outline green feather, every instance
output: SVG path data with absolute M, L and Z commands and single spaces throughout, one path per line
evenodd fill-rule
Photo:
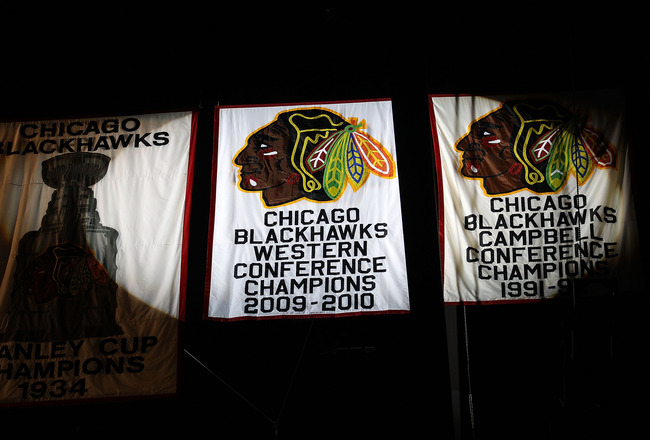
M 569 163 L 568 158 L 569 144 L 571 136 L 567 132 L 563 131 L 558 136 L 551 148 L 549 159 L 547 164 L 546 175 L 547 181 L 550 187 L 555 191 L 562 187 L 567 177 L 568 173 Z
M 323 178 L 323 188 L 325 192 L 331 199 L 335 199 L 339 196 L 345 185 L 345 153 L 340 142 L 337 142 L 332 148 L 328 156 L 329 156 Z

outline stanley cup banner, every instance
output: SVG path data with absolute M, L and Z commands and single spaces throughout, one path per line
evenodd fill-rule
M 567 295 L 581 282 L 604 286 L 619 293 L 641 288 L 636 218 L 630 187 L 629 156 L 624 129 L 622 100 L 614 94 L 574 94 L 567 98 L 557 97 L 531 98 L 527 97 L 429 96 L 439 189 L 439 228 L 445 303 L 532 301 Z
M 248 107 L 217 107 L 215 117 L 217 151 L 213 170 L 214 192 L 211 225 L 210 262 L 206 284 L 206 310 L 208 319 L 250 319 L 328 316 L 408 312 L 409 305 L 391 101 L 386 100 L 302 105 L 279 105 Z
M 192 111 L 130 116 L 0 123 L 0 366 L 0 404 L 20 404 L 174 394 L 177 390 L 179 320 L 183 319 L 185 258 L 195 119 Z

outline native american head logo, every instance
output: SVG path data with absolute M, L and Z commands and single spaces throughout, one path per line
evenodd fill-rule
M 262 201 L 267 208 L 290 203 L 303 199 L 318 202 L 334 201 L 341 197 L 349 183 L 354 192 L 364 185 L 371 174 L 385 178 L 393 178 L 396 174 L 395 164 L 391 155 L 378 141 L 365 132 L 366 126 L 365 120 L 359 122 L 357 118 L 346 119 L 336 112 L 322 108 L 303 108 L 285 111 L 276 115 L 275 119 L 248 136 L 244 147 L 239 150 L 232 161 L 239 169 L 239 189 L 248 192 L 261 192 Z
M 571 175 L 575 176 L 579 185 L 586 183 L 596 169 L 616 168 L 616 150 L 598 130 L 588 125 L 586 115 L 573 113 L 555 103 L 539 101 L 513 101 L 504 103 L 497 109 L 473 122 L 467 133 L 456 142 L 455 147 L 461 154 L 460 175 L 470 179 L 481 179 L 482 188 L 487 195 L 507 194 L 524 189 L 537 193 L 556 193 L 566 185 Z

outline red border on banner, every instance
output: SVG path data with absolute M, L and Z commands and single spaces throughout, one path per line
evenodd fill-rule
M 411 310 L 387 310 L 371 312 L 357 312 L 334 314 L 277 315 L 271 316 L 242 316 L 230 318 L 212 317 L 208 315 L 210 296 L 213 239 L 214 233 L 214 223 L 216 199 L 218 152 L 219 114 L 219 110 L 223 108 L 252 108 L 275 107 L 306 106 L 325 106 L 335 104 L 352 104 L 356 103 L 392 101 L 391 98 L 379 98 L 375 99 L 346 100 L 326 101 L 255 104 L 221 105 L 215 106 L 214 111 L 213 150 L 211 181 L 211 194 L 208 237 L 207 242 L 206 275 L 204 295 L 203 320 L 225 322 L 244 321 L 260 321 L 282 319 L 340 318 L 344 317 L 395 314 L 409 314 Z
M 219 120 L 219 110 L 220 106 L 216 106 L 213 111 L 213 135 L 212 139 L 213 147 L 210 196 L 210 209 L 208 223 L 208 229 L 205 278 L 204 292 L 203 311 L 203 320 L 212 319 L 208 315 L 209 299 L 210 295 L 211 277 L 212 256 L 214 229 L 214 218 L 216 203 L 216 188 L 218 157 L 218 144 L 217 140 L 218 136 Z
M 192 111 L 190 134 L 190 145 L 187 174 L 184 214 L 182 239 L 181 260 L 181 270 L 179 308 L 179 322 L 185 322 L 186 306 L 187 280 L 188 263 L 190 227 L 191 202 L 192 198 L 196 144 L 198 125 L 198 111 Z
M 444 259 L 445 255 L 444 248 L 445 243 L 444 230 L 444 220 L 443 183 L 441 161 L 437 131 L 437 127 L 432 98 L 442 96 L 456 96 L 454 95 L 428 95 L 428 102 L 430 121 L 430 125 L 434 150 L 435 168 L 437 189 L 438 219 L 438 228 L 439 250 L 440 260 L 441 286 L 444 293 Z

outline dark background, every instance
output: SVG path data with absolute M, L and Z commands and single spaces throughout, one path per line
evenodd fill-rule
M 457 6 L 447 4 L 366 6 L 356 3 L 287 7 L 240 4 L 199 8 L 179 3 L 142 12 L 134 6 L 109 3 L 68 10 L 57 4 L 3 13 L 0 118 L 36 118 L 139 113 L 191 108 L 200 110 L 191 216 L 190 253 L 181 391 L 177 397 L 75 405 L 0 409 L 0 433 L 87 435 L 209 434 L 218 438 L 275 438 L 307 438 L 514 438 L 518 439 L 619 438 L 641 426 L 646 402 L 647 295 L 603 295 L 553 303 L 459 308 L 443 305 L 438 253 L 434 166 L 427 95 L 442 93 L 506 94 L 616 89 L 626 95 L 638 211 L 646 205 L 644 171 L 648 156 L 646 144 L 648 84 L 646 80 L 647 43 L 632 11 L 554 8 L 518 12 L 489 5 Z M 214 105 L 315 102 L 391 97 L 393 104 L 412 312 L 408 315 L 222 323 L 202 320 Z M 639 223 L 643 249 L 647 245 L 646 214 L 640 212 Z

